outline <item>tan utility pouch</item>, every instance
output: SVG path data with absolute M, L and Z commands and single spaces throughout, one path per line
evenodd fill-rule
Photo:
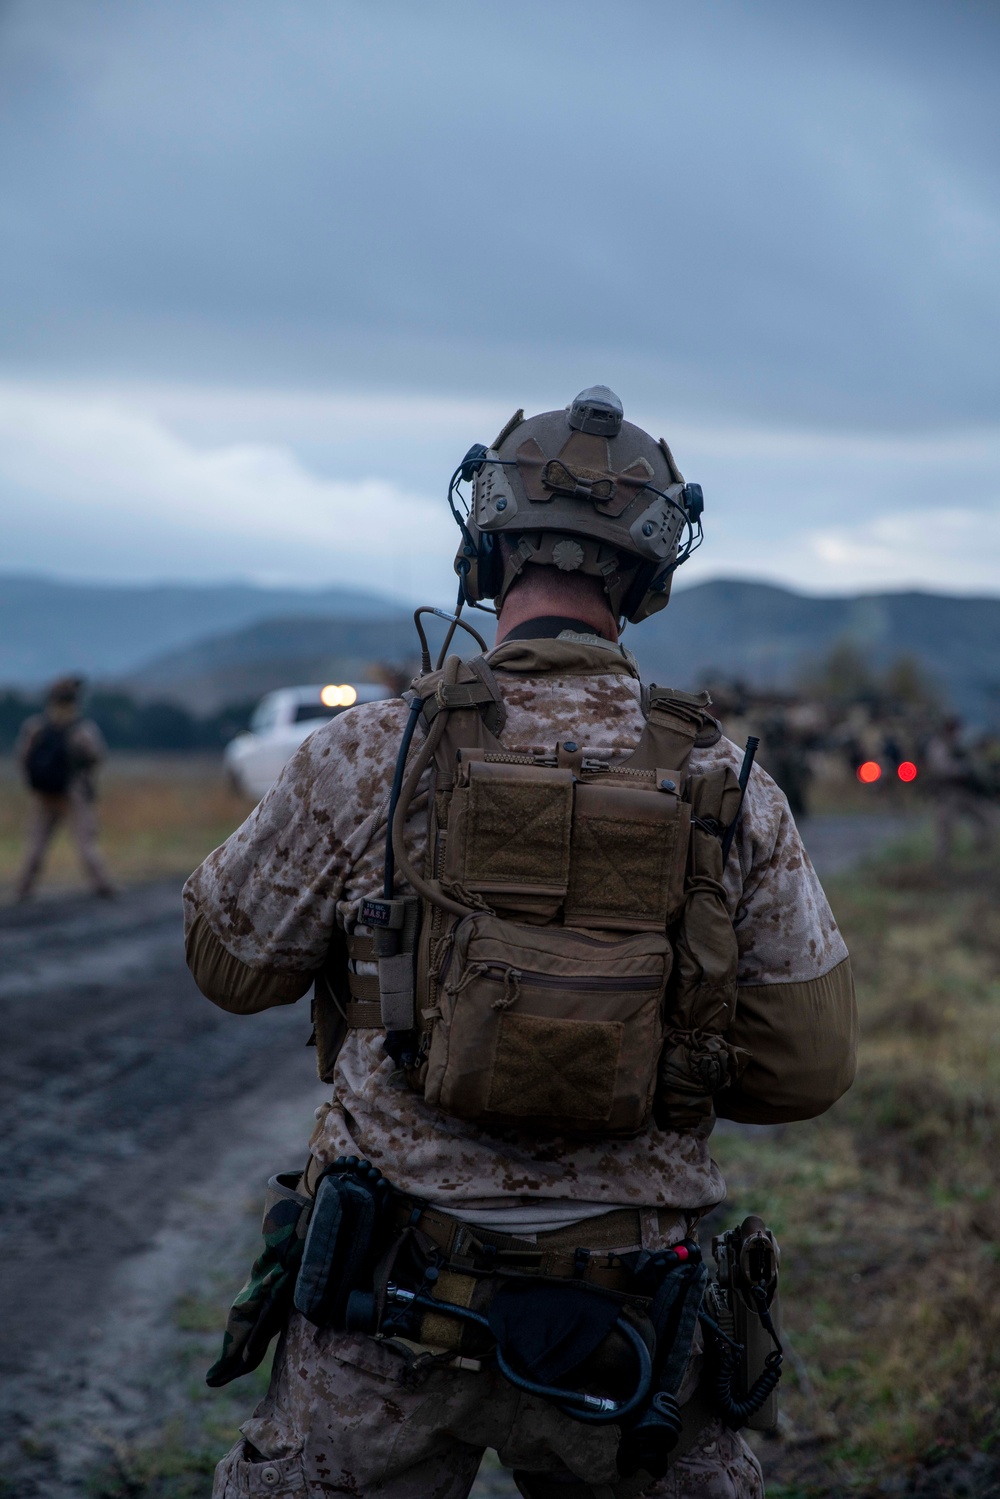
M 515 763 L 469 757 L 461 765 L 448 816 L 444 887 L 466 900 L 478 898 L 500 914 L 546 922 L 561 919 L 567 926 L 615 931 L 663 931 L 682 903 L 690 810 L 676 795 L 659 790 L 652 772 L 640 784 L 608 775 L 583 783 L 570 769 Z
M 622 937 L 600 936 L 560 926 L 528 926 L 478 912 L 456 923 L 437 979 L 438 1005 L 426 1018 L 434 1020 L 425 1084 L 426 1101 L 454 1115 L 492 1127 L 533 1127 L 575 1135 L 632 1135 L 641 1131 L 650 1116 L 663 1037 L 664 995 L 672 964 L 671 946 L 664 932 L 645 932 Z

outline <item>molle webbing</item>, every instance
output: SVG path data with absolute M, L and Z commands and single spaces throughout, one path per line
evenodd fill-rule
M 498 911 L 549 921 L 561 916 L 565 926 L 625 931 L 664 930 L 683 899 L 683 869 L 689 822 L 688 806 L 677 795 L 681 779 L 679 770 L 613 772 L 559 746 L 550 758 L 487 754 L 460 762 L 451 801 L 443 879 L 446 888 Z
M 419 679 L 415 684 L 416 695 L 424 699 L 422 715 L 428 728 L 439 712 L 475 711 L 492 736 L 502 732 L 506 719 L 506 708 L 494 674 L 483 656 L 461 663 L 456 674 L 459 680 L 449 682 L 443 672 L 436 672 Z
M 484 1126 L 550 1129 L 573 1134 L 635 1134 L 646 1125 L 651 1107 L 663 1127 L 692 1128 L 711 1114 L 713 1093 L 735 1081 L 741 1060 L 724 1039 L 734 1013 L 737 948 L 722 885 L 720 834 L 735 814 L 740 787 L 728 766 L 690 776 L 691 751 L 717 742 L 721 731 L 708 713 L 709 697 L 652 687 L 642 695 L 647 724 L 633 752 L 615 766 L 589 755 L 573 740 L 571 723 L 549 754 L 512 753 L 497 737 L 505 716 L 499 684 L 487 660 L 450 658 L 443 669 L 416 680 L 413 693 L 422 703 L 426 737 L 409 770 L 394 816 L 393 843 L 399 870 L 420 895 L 421 919 L 409 1024 L 424 1027 L 406 1074 L 431 1105 Z M 350 938 L 348 1025 L 393 1027 L 377 936 Z M 429 767 L 427 864 L 418 872 L 407 857 L 403 831 L 420 779 Z M 613 670 L 630 669 L 623 658 L 600 651 Z M 503 646 L 490 659 L 503 673 Z
M 381 1028 L 383 1024 L 380 981 L 377 971 L 357 972 L 357 964 L 367 964 L 374 970 L 378 960 L 375 940 L 371 935 L 351 933 L 347 938 L 347 951 L 348 955 L 347 986 L 350 998 L 346 1006 L 346 1022 L 350 1028 Z

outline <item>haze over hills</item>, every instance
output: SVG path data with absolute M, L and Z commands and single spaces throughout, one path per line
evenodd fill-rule
M 298 684 L 367 679 L 379 664 L 416 668 L 416 636 L 411 612 L 368 619 L 317 619 L 297 617 L 262 620 L 233 633 L 211 638 L 163 655 L 122 680 L 122 685 L 140 698 L 175 700 L 197 714 L 211 714 L 227 704 L 248 702 L 277 687 Z
M 1000 724 L 1000 597 L 965 597 L 914 591 L 839 597 L 804 596 L 776 586 L 739 580 L 716 580 L 676 593 L 665 612 L 625 633 L 624 642 L 635 652 L 646 679 L 683 686 L 715 673 L 724 677 L 742 676 L 752 684 L 792 685 L 806 666 L 821 659 L 840 641 L 853 643 L 875 670 L 905 656 L 918 660 L 948 702 L 975 723 Z
M 839 598 L 809 598 L 769 584 L 719 580 L 676 592 L 667 610 L 625 633 L 625 641 L 637 656 L 645 679 L 682 687 L 696 685 L 710 676 L 741 677 L 756 685 L 789 685 L 838 643 L 850 640 L 875 668 L 882 668 L 903 655 L 918 658 L 950 703 L 976 723 L 1000 722 L 1000 598 L 963 598 L 916 592 Z M 409 614 L 350 622 L 288 618 L 268 621 L 161 657 L 130 676 L 130 685 L 142 694 L 172 696 L 204 712 L 283 683 L 360 676 L 373 662 L 415 664 L 416 642 Z M 491 621 L 481 614 L 472 618 L 488 640 L 492 640 Z
M 260 588 L 249 584 L 177 585 L 128 588 L 9 577 L 0 579 L 0 684 L 33 686 L 62 671 L 80 668 L 99 681 L 120 683 L 146 698 L 171 698 L 202 714 L 287 683 L 359 677 L 377 663 L 414 665 L 417 653 L 410 610 L 376 594 L 339 588 L 317 591 Z M 713 675 L 742 677 L 754 684 L 792 685 L 805 667 L 843 640 L 853 641 L 877 669 L 906 654 L 919 660 L 958 710 L 977 723 L 1000 723 L 1000 598 L 951 596 L 918 591 L 833 598 L 806 596 L 769 584 L 721 579 L 676 591 L 667 611 L 626 632 L 625 642 L 636 653 L 646 679 L 686 687 Z M 491 619 L 479 613 L 471 619 L 490 641 Z
M 311 590 L 262 587 L 244 583 L 184 584 L 129 586 L 80 583 L 30 575 L 0 575 L 0 684 L 35 686 L 58 674 L 73 670 L 104 679 L 124 675 L 153 657 L 209 637 L 283 615 L 329 619 L 374 618 L 393 613 L 393 602 L 376 594 L 345 587 Z

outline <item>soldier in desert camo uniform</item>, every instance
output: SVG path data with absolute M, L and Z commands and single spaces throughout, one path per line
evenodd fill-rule
M 584 1266 L 683 1243 L 726 1193 L 709 1141 L 716 1116 L 759 1124 L 800 1120 L 822 1113 L 851 1085 L 857 1016 L 847 951 L 780 791 L 767 775 L 754 768 L 717 900 L 733 945 L 731 1001 L 707 1048 L 721 1062 L 714 1092 L 693 1124 L 658 1102 L 640 1126 L 621 1131 L 520 1128 L 428 1101 L 427 1062 L 390 1055 L 378 1005 L 379 968 L 361 906 L 383 888 L 387 802 L 409 710 L 405 700 L 356 707 L 312 734 L 247 822 L 193 874 L 185 889 L 189 963 L 203 992 L 223 1008 L 246 1015 L 301 999 L 341 949 L 348 971 L 327 1103 L 319 1109 L 300 1190 L 308 1197 L 328 1165 L 345 1154 L 371 1161 L 412 1204 L 430 1241 L 524 1252 Z M 498 600 L 497 642 L 480 674 L 463 672 L 472 699 L 486 680 L 502 711 L 490 721 L 509 760 L 568 763 L 583 782 L 589 767 L 622 768 L 654 716 L 631 655 L 618 643 L 621 618 L 640 620 L 665 603 L 682 527 L 699 531 L 700 489 L 684 484 L 668 448 L 624 421 L 616 396 L 597 386 L 565 410 L 510 422 L 492 450 L 470 450 L 467 475 L 480 465 L 456 565 L 467 601 Z M 619 1427 L 589 1425 L 509 1383 L 489 1361 L 416 1359 L 394 1340 L 319 1326 L 293 1310 L 279 1344 L 269 1390 L 216 1474 L 215 1499 L 271 1494 L 464 1499 L 486 1448 L 494 1448 L 528 1499 L 636 1494 L 618 1470 Z M 759 1496 L 764 1488 L 758 1462 L 739 1433 L 709 1410 L 689 1426 L 669 1469 L 642 1491 L 658 1496 Z M 682 694 L 666 707 L 692 719 L 688 773 L 731 789 L 742 756 Z M 415 879 L 429 877 L 427 767 L 404 816 L 398 848 Z M 695 1044 L 686 1032 L 655 1087 L 693 1091 L 683 1072 Z M 676 1398 L 693 1411 L 703 1365 L 699 1333 Z M 482 913 L 488 902 L 469 893 L 469 872 L 449 885 Z M 397 866 L 395 892 L 414 893 Z

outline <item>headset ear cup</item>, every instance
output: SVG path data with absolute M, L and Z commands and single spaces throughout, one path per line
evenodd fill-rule
M 484 531 L 480 535 L 477 561 L 480 597 L 496 598 L 502 588 L 503 578 L 502 556 L 497 537 Z
M 658 563 L 642 562 L 635 570 L 628 586 L 619 604 L 619 613 L 630 622 L 642 603 L 657 571 Z
M 460 580 L 463 602 L 473 607 L 484 597 L 481 560 L 484 537 L 471 522 L 468 526 L 462 526 L 463 538 L 455 560 L 455 570 Z
M 473 606 L 479 601 L 482 596 L 479 586 L 479 565 L 477 556 L 470 558 L 462 556 L 460 560 L 460 564 L 457 568 L 460 580 L 463 600 L 466 605 Z

